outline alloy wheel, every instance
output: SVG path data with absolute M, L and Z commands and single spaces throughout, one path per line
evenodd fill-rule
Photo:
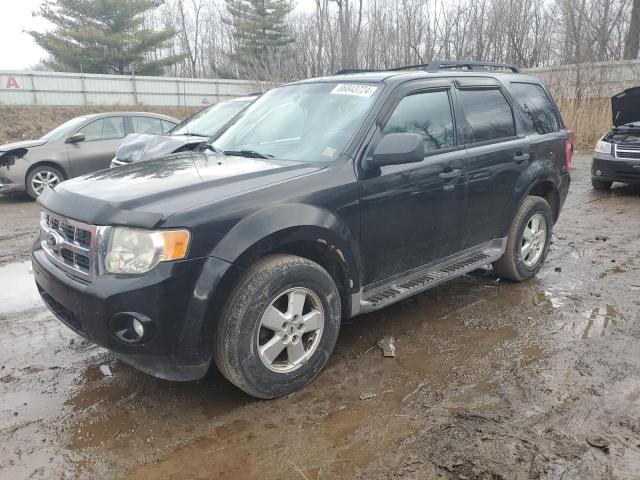
M 46 170 L 39 171 L 32 177 L 31 184 L 33 191 L 38 195 L 40 195 L 44 189 L 44 188 L 48 186 L 52 188 L 61 182 L 60 178 L 56 172 Z
M 316 350 L 322 336 L 325 316 L 322 304 L 316 294 L 310 290 L 302 287 L 296 287 L 287 290 L 276 297 L 270 304 L 262 316 L 258 332 L 257 344 L 258 355 L 265 366 L 272 371 L 279 373 L 288 373 L 296 370 L 306 363 Z
M 544 216 L 539 213 L 535 213 L 529 220 L 523 232 L 521 243 L 521 257 L 525 265 L 530 268 L 535 266 L 543 254 L 546 242 L 547 230 L 546 222 Z

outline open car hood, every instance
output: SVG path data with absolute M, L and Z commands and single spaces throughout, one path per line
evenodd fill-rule
M 614 127 L 629 124 L 636 122 L 640 122 L 640 86 L 625 90 L 611 97 L 612 113 L 612 118 Z
M 139 134 L 129 134 L 118 147 L 116 151 L 116 157 L 118 160 L 130 163 L 158 158 L 173 153 L 180 151 L 187 145 L 197 145 L 207 141 L 207 137 L 183 135 L 161 135 Z

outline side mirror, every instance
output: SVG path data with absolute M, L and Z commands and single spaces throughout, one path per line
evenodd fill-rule
M 77 143 L 81 142 L 85 140 L 85 135 L 82 133 L 78 132 L 69 137 L 67 140 L 68 143 Z
M 379 142 L 374 151 L 371 159 L 367 160 L 367 165 L 373 167 L 379 167 L 387 165 L 394 165 L 421 162 L 424 158 L 424 142 L 420 135 L 413 133 L 391 133 L 384 136 Z

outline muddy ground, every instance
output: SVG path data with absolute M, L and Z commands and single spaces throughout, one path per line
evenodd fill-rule
M 178 383 L 157 380 L 136 371 L 68 331 L 40 306 L 23 261 L 38 219 L 37 209 L 28 200 L 0 200 L 2 224 L 0 287 L 0 385 L 0 479 L 113 478 L 152 479 L 494 479 L 628 479 L 640 477 L 640 189 L 618 186 L 610 193 L 594 192 L 589 185 L 588 156 L 575 158 L 572 189 L 560 219 L 547 263 L 537 278 L 520 284 L 503 281 L 482 270 L 376 313 L 360 317 L 343 325 L 335 353 L 324 372 L 304 390 L 274 401 L 257 401 L 232 388 L 216 371 L 200 382 Z M 392 334 L 397 338 L 397 357 L 385 359 L 374 345 L 379 336 Z M 107 364 L 113 375 L 104 377 L 99 368 Z

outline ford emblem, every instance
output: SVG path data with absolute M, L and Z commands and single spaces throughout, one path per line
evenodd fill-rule
M 64 240 L 58 233 L 54 232 L 50 232 L 47 237 L 46 240 L 47 246 L 53 250 L 53 251 L 58 252 L 61 248 Z

